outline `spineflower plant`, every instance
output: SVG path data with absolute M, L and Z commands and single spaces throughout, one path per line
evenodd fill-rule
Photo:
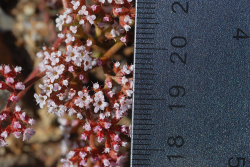
M 39 85 L 41 92 L 34 95 L 36 101 L 40 108 L 47 107 L 48 113 L 56 115 L 61 118 L 72 117 L 72 126 L 80 128 L 81 134 L 79 138 L 83 144 L 77 146 L 67 154 L 66 159 L 61 160 L 64 167 L 72 167 L 77 164 L 79 166 L 87 166 L 87 160 L 90 159 L 95 167 L 111 166 L 112 167 L 122 166 L 126 158 L 127 154 L 121 154 L 118 148 L 127 146 L 127 142 L 123 139 L 121 133 L 130 136 L 130 128 L 125 125 L 119 125 L 118 123 L 128 112 L 132 105 L 133 83 L 133 65 L 126 64 L 121 67 L 120 63 L 110 61 L 112 55 L 131 39 L 129 34 L 134 22 L 134 11 L 132 0 L 94 0 L 90 1 L 80 0 L 71 0 L 73 1 L 62 0 L 65 12 L 56 18 L 56 27 L 59 29 L 58 38 L 52 47 L 44 46 L 42 51 L 37 53 L 37 56 L 42 59 L 38 69 L 34 71 L 38 74 L 24 82 L 17 81 L 16 77 L 21 71 L 22 67 L 11 67 L 7 65 L 0 65 L 0 74 L 3 75 L 5 80 L 0 82 L 0 89 L 11 91 L 7 104 L 0 114 L 0 120 L 2 124 L 9 116 L 11 124 L 4 128 L 0 127 L 0 146 L 3 147 L 9 144 L 4 140 L 12 133 L 18 138 L 22 135 L 24 140 L 29 138 L 36 133 L 32 128 L 27 128 L 28 124 L 35 124 L 35 120 L 27 115 L 22 110 L 20 106 L 16 104 L 28 87 L 35 83 L 39 79 L 43 78 L 43 84 Z M 103 85 L 91 82 L 89 75 L 89 71 L 102 66 L 106 79 Z M 104 48 L 105 51 L 97 56 L 94 56 L 92 52 L 95 47 L 100 47 L 104 43 L 110 43 L 111 48 Z M 95 146 L 95 140 L 99 143 L 102 147 Z M 62 51 L 60 46 L 65 46 L 66 50 Z M 65 132 L 69 132 L 69 130 L 61 129 Z

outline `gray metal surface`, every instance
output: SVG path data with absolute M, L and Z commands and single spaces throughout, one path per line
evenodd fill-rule
M 250 114 L 249 110 L 250 98 L 250 39 L 246 34 L 250 35 L 250 0 L 244 0 L 168 0 L 153 0 L 149 1 L 138 0 L 136 5 L 137 9 L 136 22 L 135 66 L 134 77 L 135 81 L 134 92 L 132 144 L 131 157 L 131 166 L 166 167 L 246 167 L 250 166 Z

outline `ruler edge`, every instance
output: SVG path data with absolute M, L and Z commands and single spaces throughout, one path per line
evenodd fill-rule
M 133 162 L 133 142 L 134 134 L 133 136 L 134 126 L 134 103 L 135 97 L 134 99 L 135 87 L 135 71 L 136 71 L 135 67 L 135 63 L 136 59 L 135 60 L 136 54 L 136 40 L 137 24 L 137 6 L 138 6 L 137 4 L 138 0 L 136 0 L 135 7 L 135 24 L 134 39 L 134 59 L 133 57 L 134 63 L 133 78 L 133 93 L 132 108 L 132 121 L 131 126 L 132 124 L 131 129 L 131 146 L 130 151 L 131 149 L 130 154 L 130 167 L 134 167 L 132 166 Z

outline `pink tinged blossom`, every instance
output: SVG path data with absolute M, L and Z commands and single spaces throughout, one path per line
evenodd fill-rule
M 102 65 L 102 61 L 101 60 L 97 60 L 98 66 L 101 66 Z
M 97 126 L 93 129 L 96 134 L 98 131 L 102 131 L 102 128 L 99 126 Z
M 105 115 L 107 117 L 111 116 L 110 115 L 110 112 L 106 112 Z
M 90 56 L 85 56 L 84 59 L 84 71 L 86 71 L 90 69 L 92 69 L 92 58 L 88 57 Z
M 88 11 L 86 10 L 86 6 L 84 4 L 81 9 L 81 10 L 78 11 L 78 14 L 81 15 L 88 15 Z M 92 8 L 93 4 L 91 7 Z M 94 9 L 92 9 L 92 10 L 93 10 Z
M 34 96 L 36 100 L 37 104 L 39 104 L 40 108 L 44 108 L 42 107 L 46 104 L 47 96 L 43 96 L 39 94 L 38 96 L 35 92 Z
M 92 11 L 96 11 L 97 7 L 97 5 L 92 5 L 91 7 Z
M 87 163 L 84 159 L 80 161 L 80 165 L 85 166 L 87 166 Z
M 26 138 L 28 141 L 31 137 L 31 136 L 35 135 L 36 132 L 31 128 L 27 128 L 27 130 L 26 128 L 23 134 L 23 142 Z
M 68 115 L 71 116 L 76 113 L 78 113 L 72 108 L 71 107 L 68 111 Z
M 23 121 L 25 121 L 26 113 L 24 112 L 21 114 L 19 114 L 20 119 Z
M 132 101 L 132 99 L 125 99 L 125 97 L 122 97 L 120 100 L 121 106 L 121 110 L 124 112 L 128 110 L 129 109 L 131 109 Z
M 77 26 L 70 26 L 70 30 L 73 31 L 71 32 L 75 34 L 77 31 Z
M 92 16 L 89 15 L 85 17 L 87 18 L 87 20 L 91 23 L 89 24 L 94 24 L 94 19 L 95 21 L 96 17 L 95 15 L 90 15 Z
M 36 52 L 36 56 L 40 58 L 44 57 L 43 56 L 42 52 L 38 52 L 37 54 Z
M 11 95 L 10 100 L 13 101 L 17 101 L 18 100 L 17 96 L 13 95 Z
M 21 128 L 21 123 L 20 125 L 19 121 L 15 121 L 13 127 L 16 129 Z
M 105 114 L 101 113 L 99 115 L 99 119 L 103 120 L 104 118 L 105 120 Z
M 62 27 L 64 23 L 64 18 L 61 14 L 58 18 L 56 18 L 55 22 L 56 20 L 56 27 L 58 27 L 59 31 L 62 31 Z
M 77 113 L 77 118 L 81 120 L 83 119 L 83 117 L 81 113 Z
M 124 113 L 120 110 L 116 110 L 116 114 L 115 115 L 116 119 L 120 120 L 118 119 L 122 118 L 123 114 Z
M 126 147 L 127 143 L 128 142 L 122 142 L 122 146 L 125 147 Z
M 65 68 L 66 67 L 62 64 L 59 66 L 54 67 L 48 66 L 47 69 L 48 67 L 48 71 L 46 73 L 47 77 L 49 78 L 52 83 L 57 79 L 59 79 L 59 74 L 60 76 L 63 72 Z
M 104 4 L 105 2 L 105 0 L 99 0 L 99 2 Z
M 108 94 L 110 98 L 112 98 L 114 94 L 112 91 L 109 91 Z
M 129 98 L 130 97 L 131 97 L 133 93 L 133 91 L 131 90 L 126 90 L 126 92 Z
M 0 66 L 0 70 L 3 70 L 3 66 L 1 64 Z
M 95 98 L 94 96 L 95 103 L 93 105 L 95 106 L 94 111 L 96 113 L 100 110 L 104 110 L 108 105 L 108 103 L 104 101 L 104 99 L 105 101 L 104 96 L 102 91 L 98 91 L 100 92 L 95 93 Z
M 107 129 L 109 129 L 111 127 L 111 123 L 107 122 L 104 123 L 104 128 Z
M 21 111 L 21 107 L 18 105 L 16 105 L 15 110 L 16 112 L 20 112 Z
M 124 21 L 125 23 L 132 24 L 132 19 L 130 19 L 129 15 L 126 15 L 124 19 Z
M 15 70 L 16 74 L 17 73 L 21 72 L 22 68 L 23 67 L 16 66 L 14 70 Z
M 121 37 L 120 40 L 121 42 L 126 43 L 126 37 Z
M 112 82 L 108 82 L 107 85 L 107 87 L 111 89 L 112 87 Z
M 0 89 L 3 88 L 2 83 L 0 83 Z
M 55 83 L 53 89 L 55 91 L 61 90 L 61 86 L 57 83 Z
M 43 93 L 47 93 L 45 94 L 49 97 L 52 92 L 53 86 L 52 84 L 48 84 L 50 85 L 46 84 L 42 85 L 43 84 L 39 84 L 39 86 L 42 90 Z
M 121 131 L 125 133 L 127 133 L 127 130 L 126 125 L 122 125 Z
M 63 85 L 68 86 L 68 80 L 63 80 Z
M 60 38 L 65 38 L 65 35 L 61 33 L 59 33 L 58 36 Z
M 104 137 L 98 136 L 98 142 L 101 143 L 104 139 Z
M 118 134 L 117 133 L 114 137 L 114 141 L 118 142 L 122 140 L 120 139 Z
M 1 116 L 0 114 L 0 120 L 2 120 L 2 121 L 6 119 L 7 117 L 7 116 L 4 112 Z
M 8 145 L 8 143 L 2 139 L 0 139 L 0 147 L 3 147 Z
M 128 80 L 124 75 L 122 78 L 122 84 L 125 85 L 128 81 Z
M 83 159 L 86 157 L 87 153 L 83 152 L 80 151 L 79 154 L 79 156 Z
M 74 67 L 72 66 L 71 65 L 68 69 L 68 71 L 72 73 L 73 71 L 74 73 Z
M 16 138 L 20 138 L 21 132 L 13 132 L 13 133 Z
M 108 159 L 103 159 L 103 162 L 104 166 L 110 166 L 110 163 Z
M 1 134 L 1 137 L 7 138 L 8 134 L 8 132 L 7 131 L 3 131 Z
M 114 106 L 115 109 L 119 109 L 119 104 L 117 103 L 115 103 Z
M 81 80 L 85 79 L 84 78 L 84 77 L 81 73 L 79 76 L 80 81 Z
M 29 124 L 32 125 L 36 123 L 36 121 L 32 118 L 31 117 L 28 121 Z
M 125 64 L 121 70 L 122 73 L 125 74 L 130 74 L 131 72 L 128 68 L 127 64 L 126 66 Z
M 91 130 L 91 127 L 89 123 L 85 123 L 86 124 L 82 127 L 86 130 L 89 131 Z
M 130 31 L 128 30 L 132 28 L 128 25 L 125 25 L 124 27 L 125 31 Z
M 100 88 L 99 87 L 99 85 L 100 84 L 97 83 L 93 84 L 93 88 L 96 89 Z
M 62 164 L 63 162 L 62 167 L 73 167 L 73 165 L 71 161 L 67 159 L 61 159 Z
M 103 152 L 105 153 L 109 153 L 110 152 L 110 148 L 105 148 Z
M 85 21 L 84 20 L 80 20 L 79 23 L 80 25 L 84 25 Z
M 115 12 L 118 13 L 122 12 L 122 8 L 117 8 L 116 7 Z
M 11 84 L 14 83 L 14 79 L 12 77 L 8 77 L 7 79 L 6 77 L 6 82 L 7 84 Z
M 120 67 L 120 63 L 118 62 L 116 62 L 115 65 L 115 67 L 118 67 L 116 68 Z
M 91 40 L 87 40 L 87 46 L 91 46 L 92 45 L 92 41 Z
M 87 92 L 85 93 L 81 92 L 83 91 L 78 91 L 78 96 L 79 96 L 75 101 L 74 103 L 81 108 L 83 108 L 85 105 L 87 109 L 88 107 L 89 109 L 89 104 L 93 101 L 92 99 Z
M 77 1 L 71 1 L 71 2 L 73 5 L 73 9 L 75 10 L 80 6 L 80 2 L 79 1 L 75 2 Z
M 76 60 L 77 56 L 78 58 L 80 53 L 77 52 L 75 48 L 74 48 L 70 45 L 68 45 L 67 48 L 67 52 L 66 53 L 67 57 L 66 58 L 66 62 L 70 62 L 72 60 Z
M 4 74 L 6 74 L 10 72 L 11 72 L 11 70 L 9 66 L 7 65 L 8 66 L 4 66 Z
M 91 149 L 90 147 L 89 147 L 87 147 L 87 151 L 89 151 L 90 153 Z
M 113 145 L 114 150 L 117 152 L 119 151 L 119 145 L 115 144 L 116 145 Z
M 109 22 L 109 17 L 104 17 L 103 20 L 105 22 Z
M 75 152 L 74 151 L 70 151 L 67 155 L 67 159 L 68 159 L 72 158 L 75 154 Z
M 75 41 L 75 37 L 68 33 L 69 34 L 66 34 L 67 39 L 64 41 L 67 43 L 71 43 L 69 42 Z
M 87 140 L 87 138 L 86 134 L 82 134 L 81 137 L 82 140 Z
M 65 20 L 66 24 L 70 24 L 72 22 L 73 18 L 71 16 L 67 15 L 66 18 L 66 22 Z
M 108 3 L 112 3 L 112 0 L 108 0 Z

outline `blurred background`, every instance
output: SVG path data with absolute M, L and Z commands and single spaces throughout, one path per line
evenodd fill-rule
M 57 38 L 57 33 L 58 31 L 55 26 L 55 20 L 58 13 L 63 13 L 63 8 L 61 0 L 0 0 L 0 64 L 7 64 L 13 66 L 20 66 L 24 69 L 19 77 L 20 81 L 24 81 L 38 64 L 40 60 L 36 57 L 36 53 L 40 51 L 44 45 L 51 46 Z M 67 141 L 65 141 L 65 136 L 62 132 L 59 125 L 61 121 L 56 115 L 47 114 L 47 109 L 40 109 L 36 104 L 34 97 L 34 93 L 39 91 L 39 82 L 32 86 L 22 99 L 20 100 L 19 104 L 25 112 L 36 120 L 36 124 L 31 126 L 36 131 L 36 135 L 31 138 L 30 141 L 22 141 L 22 139 L 17 139 L 12 135 L 6 140 L 10 146 L 4 147 L 0 147 L 0 167 L 54 167 L 61 166 L 60 159 L 63 158 L 68 151 L 65 147 L 65 142 L 71 142 L 72 148 L 74 144 L 74 140 L 76 137 L 73 131 L 70 132 L 70 136 L 67 137 Z M 112 61 L 119 61 L 123 64 L 132 64 L 133 60 L 133 42 L 131 42 L 122 48 L 112 57 Z M 90 73 L 92 80 L 97 81 L 102 84 L 105 78 L 102 68 L 98 68 L 91 71 Z M 0 90 L 0 110 L 4 107 L 9 94 L 5 91 Z M 119 123 L 128 125 L 131 123 L 130 114 Z M 123 152 L 130 150 L 129 146 L 122 151 Z M 4 78 L 0 76 L 0 81 Z

